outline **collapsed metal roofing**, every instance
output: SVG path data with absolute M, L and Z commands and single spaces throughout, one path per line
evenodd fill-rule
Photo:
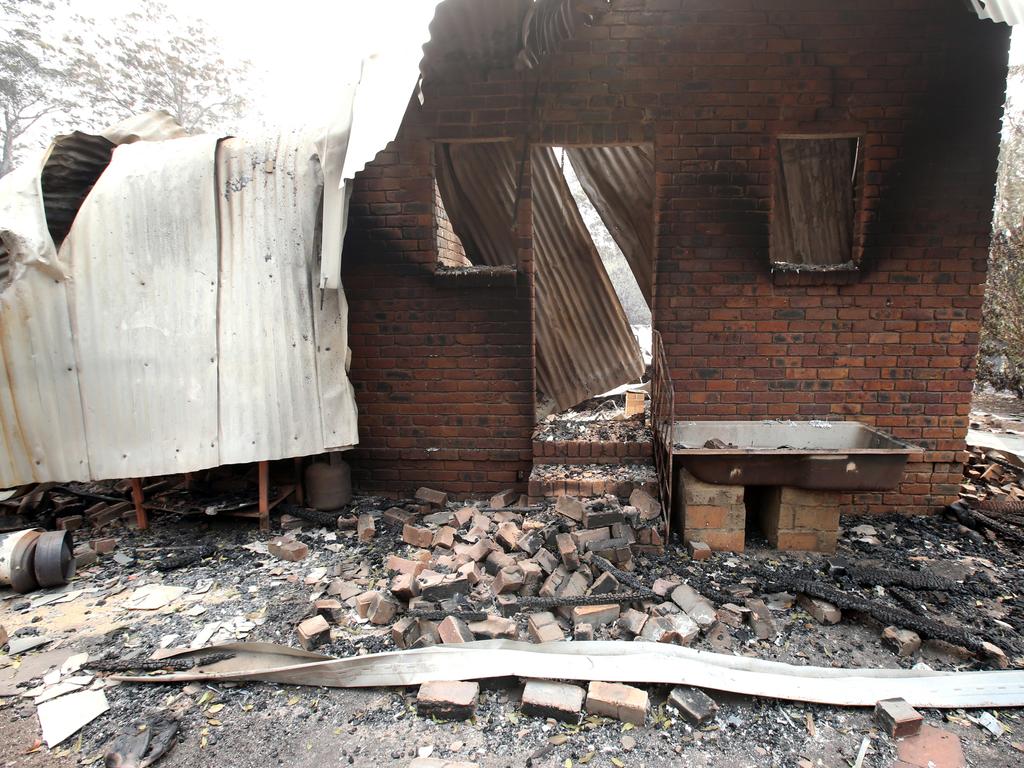
M 624 312 L 551 148 L 535 148 L 531 157 L 532 176 L 531 181 L 534 234 L 537 384 L 562 410 L 628 382 L 638 380 L 644 371 L 643 358 Z M 512 141 L 438 145 L 437 180 L 451 223 L 472 260 L 489 266 L 517 264 L 516 240 L 512 235 L 518 179 L 518 161 Z
M 11 253 L 12 282 L 0 295 L 0 347 L 6 375 L 0 378 L 0 487 L 45 480 L 85 480 L 185 472 L 222 464 L 300 456 L 351 446 L 357 441 L 355 402 L 347 376 L 347 309 L 341 291 L 320 297 L 315 281 L 324 178 L 341 174 L 335 167 L 326 170 L 315 147 L 324 132 L 316 130 L 255 139 L 226 139 L 204 136 L 137 142 L 116 148 L 82 204 L 58 250 L 47 226 L 40 167 L 28 166 L 0 180 L 0 238 Z M 63 144 L 86 149 L 61 177 L 67 189 L 88 180 L 101 160 L 103 143 L 78 134 Z

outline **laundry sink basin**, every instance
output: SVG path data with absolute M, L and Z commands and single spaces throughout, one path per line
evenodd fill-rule
M 857 422 L 805 421 L 767 421 L 676 421 L 673 430 L 673 462 L 704 482 L 731 485 L 769 485 L 821 490 L 876 491 L 892 489 L 900 483 L 909 457 L 923 454 L 923 449 L 897 439 L 877 429 Z

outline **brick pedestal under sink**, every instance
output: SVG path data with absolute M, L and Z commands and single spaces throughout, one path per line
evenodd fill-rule
M 699 541 L 706 543 L 712 550 L 740 552 L 744 550 L 746 512 L 743 486 L 718 485 L 702 482 L 684 469 L 680 469 L 677 475 L 676 497 L 682 502 L 683 537 L 684 542 Z
M 766 487 L 756 489 L 756 493 L 748 495 L 748 501 L 757 515 L 762 532 L 774 548 L 781 550 L 813 551 L 831 553 L 835 551 L 837 543 L 841 501 L 844 493 L 833 491 L 816 491 L 785 487 Z
M 835 551 L 838 537 L 840 506 L 844 493 L 831 491 L 813 491 L 787 487 L 749 487 L 705 483 L 681 468 L 676 477 L 676 496 L 682 508 L 682 537 L 685 542 L 698 541 L 706 543 L 712 550 L 739 552 L 744 550 L 748 515 L 755 520 L 773 548 L 792 551 L 814 551 L 830 553 Z

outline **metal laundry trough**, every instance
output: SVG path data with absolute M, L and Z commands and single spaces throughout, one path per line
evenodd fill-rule
M 676 466 L 681 466 L 702 481 L 715 484 L 784 486 L 815 490 L 878 491 L 894 488 L 900 483 L 908 460 L 923 453 L 923 449 L 897 439 L 875 428 L 856 422 L 796 421 L 676 421 L 673 430 L 673 457 Z
M 25 593 L 41 588 L 54 587 L 68 583 L 75 573 L 75 563 L 70 532 L 64 530 L 46 531 L 39 529 L 28 529 L 0 535 L 0 585 L 10 585 L 16 592 Z

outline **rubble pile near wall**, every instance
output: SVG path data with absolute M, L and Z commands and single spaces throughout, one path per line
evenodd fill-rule
M 942 669 L 1020 667 L 1024 584 L 1018 548 L 1002 540 L 962 535 L 957 523 L 940 518 L 845 518 L 836 556 L 772 551 L 756 543 L 744 555 L 658 544 L 662 512 L 652 496 L 637 490 L 627 498 L 561 499 L 532 504 L 512 491 L 469 503 L 449 498 L 443 489 L 424 489 L 408 500 L 361 497 L 336 514 L 282 504 L 278 531 L 270 536 L 215 516 L 182 519 L 153 513 L 154 529 L 142 532 L 116 522 L 102 529 L 95 557 L 67 588 L 5 600 L 3 622 L 26 670 L 33 656 L 62 651 L 90 654 L 80 676 L 105 691 L 111 709 L 84 730 L 86 752 L 101 748 L 104 735 L 130 726 L 134 701 L 157 702 L 161 695 L 132 686 L 104 687 L 112 671 L 175 669 L 169 661 L 149 658 L 158 648 L 200 647 L 238 640 L 283 643 L 338 657 L 491 638 L 513 638 L 528 642 L 571 642 L 586 638 L 669 643 L 801 664 L 908 667 L 923 662 Z M 692 735 L 737 718 L 769 719 L 720 700 L 718 709 L 695 692 L 652 686 L 551 683 L 516 692 L 485 683 L 473 689 L 451 683 L 422 694 L 384 694 L 400 711 L 423 711 L 422 725 L 470 713 L 488 732 L 488 749 L 512 755 L 516 731 L 556 727 L 567 743 L 546 745 L 559 764 L 589 751 L 571 747 L 574 739 L 594 739 L 611 728 L 634 727 L 637 756 L 663 731 Z M 184 733 L 223 739 L 207 703 L 185 715 Z M 78 677 L 29 680 L 17 689 L 37 696 L 57 695 Z M 217 695 L 262 707 L 272 691 L 248 684 Z M 61 623 L 62 611 L 85 611 L 91 616 L 88 625 Z M 626 758 L 619 734 L 602 748 Z M 32 698 L 19 697 L 21 712 L 33 713 Z M 822 728 L 831 716 L 819 707 L 814 717 Z M 119 624 L 106 626 L 99 617 L 113 613 Z

